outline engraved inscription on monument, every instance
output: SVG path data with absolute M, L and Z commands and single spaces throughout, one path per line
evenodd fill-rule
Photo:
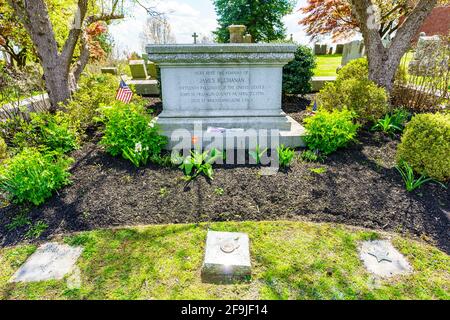
M 172 95 L 166 102 L 167 109 L 175 109 L 179 106 L 185 107 L 192 106 L 192 109 L 203 110 L 235 110 L 266 109 L 267 104 L 267 100 L 277 99 L 277 94 L 273 99 L 273 93 L 282 88 L 276 88 L 278 84 L 270 81 L 271 77 L 270 72 L 277 72 L 273 69 L 239 68 L 218 68 L 210 67 L 208 68 L 185 68 L 177 71 L 182 73 L 175 77 L 170 74 L 174 69 L 167 70 L 168 78 L 173 80 L 171 89 Z M 274 101 L 270 105 L 272 108 L 278 104 Z
M 180 85 L 180 96 L 184 99 L 189 99 L 189 103 L 211 104 L 216 103 L 220 104 L 237 103 L 247 105 L 256 104 L 258 97 L 264 97 L 265 84 L 261 83 L 256 84 L 250 82 L 250 71 L 246 71 L 222 69 L 223 70 L 199 70 L 193 71 L 193 78 L 189 79 L 192 84 Z

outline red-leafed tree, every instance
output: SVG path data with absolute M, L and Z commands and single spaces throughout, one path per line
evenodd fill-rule
M 349 37 L 355 34 L 355 32 L 360 31 L 360 24 L 354 13 L 349 0 L 308 0 L 308 5 L 299 10 L 306 16 L 298 23 L 305 26 L 307 33 L 313 40 L 321 35 L 330 35 L 336 40 Z M 414 5 L 415 1 L 405 0 L 394 1 L 380 0 L 374 0 L 373 2 L 379 10 L 380 20 L 379 33 L 382 38 L 395 32 L 400 25 L 399 17 L 408 13 Z

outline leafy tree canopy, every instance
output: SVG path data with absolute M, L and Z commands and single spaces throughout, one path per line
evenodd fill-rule
M 235 24 L 244 25 L 247 27 L 247 32 L 252 35 L 253 41 L 258 42 L 267 42 L 275 40 L 280 40 L 286 38 L 286 30 L 282 18 L 293 11 L 296 1 L 290 0 L 214 0 L 215 7 L 218 17 L 219 28 L 214 32 L 217 38 L 218 42 L 229 42 L 229 35 L 228 26 Z

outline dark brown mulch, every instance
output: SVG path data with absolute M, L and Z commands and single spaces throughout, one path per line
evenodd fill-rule
M 332 155 L 322 164 L 306 164 L 299 161 L 287 172 L 281 172 L 273 176 L 260 176 L 258 167 L 216 167 L 214 180 L 209 182 L 202 177 L 186 188 L 181 170 L 162 168 L 151 165 L 138 170 L 125 160 L 111 157 L 92 141 L 73 154 L 77 161 L 72 170 L 74 183 L 62 190 L 40 207 L 32 209 L 29 214 L 33 222 L 44 221 L 49 225 L 43 237 L 83 230 L 131 225 L 240 220 L 276 220 L 281 219 L 332 222 L 398 232 L 419 237 L 436 245 L 450 254 L 450 223 L 447 216 L 450 211 L 450 191 L 431 183 L 412 193 L 407 192 L 399 175 L 394 168 L 397 139 L 392 139 L 377 133 L 362 132 L 358 142 Z M 11 245 L 24 241 L 25 227 L 8 233 L 5 227 L 20 209 L 15 206 L 0 209 L 0 245 Z M 305 106 L 309 104 L 310 100 L 292 97 L 284 102 L 285 111 L 298 120 L 303 119 Z M 322 174 L 313 173 L 310 169 L 324 167 L 326 172 Z M 219 188 L 223 189 L 223 196 L 214 191 Z

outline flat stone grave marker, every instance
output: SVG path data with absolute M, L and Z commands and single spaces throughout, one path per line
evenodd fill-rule
M 249 238 L 247 234 L 241 233 L 220 232 L 208 231 L 206 243 L 205 256 L 202 271 L 202 279 L 206 282 L 230 282 L 238 280 L 243 280 L 251 275 L 251 267 L 249 247 Z
M 375 241 L 366 241 L 362 243 L 360 250 L 360 258 L 369 272 L 381 277 L 391 277 L 397 275 L 412 273 L 412 268 L 404 256 L 394 248 L 390 241 L 384 240 L 377 240 Z
M 50 280 L 62 280 L 66 274 L 70 273 L 73 269 L 77 260 L 84 249 L 80 247 L 73 247 L 56 243 L 46 243 L 39 247 L 16 272 L 10 280 L 10 282 L 36 282 Z

